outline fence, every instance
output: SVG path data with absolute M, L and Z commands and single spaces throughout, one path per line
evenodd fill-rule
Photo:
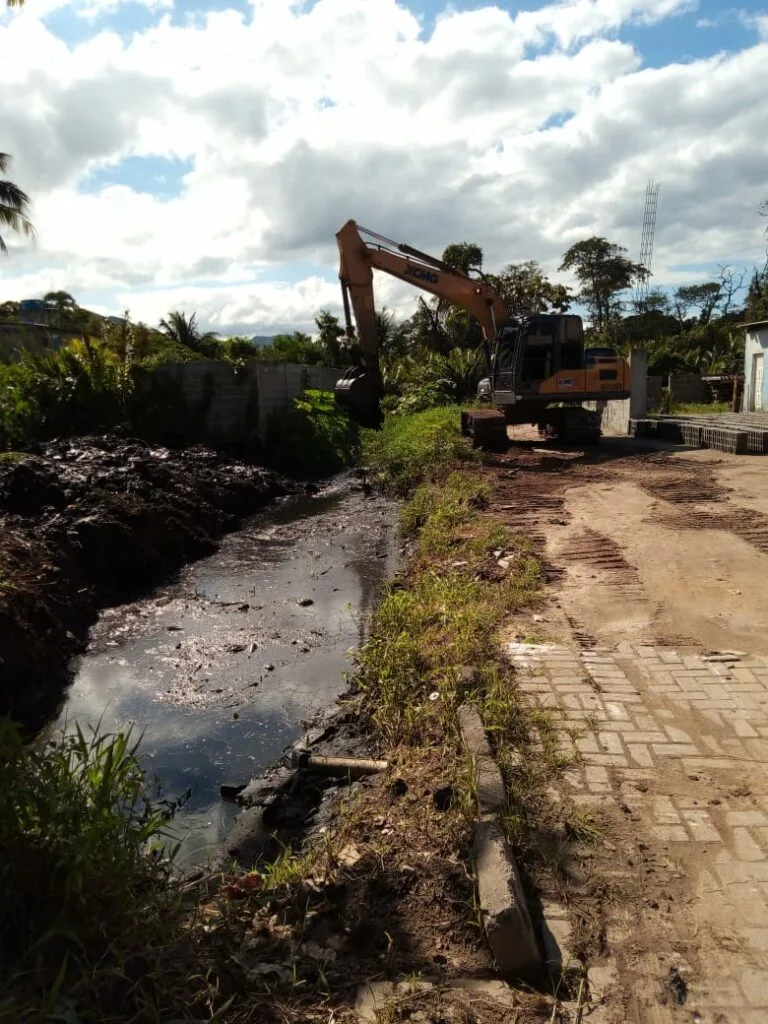
M 137 386 L 140 398 L 156 409 L 165 407 L 170 421 L 175 416 L 193 426 L 195 438 L 206 443 L 240 446 L 258 446 L 265 441 L 267 422 L 271 413 L 308 389 L 331 390 L 343 371 L 334 368 L 283 363 L 268 363 L 248 359 L 242 369 L 224 361 L 206 361 L 165 364 L 139 375 Z M 170 433 L 174 424 L 169 422 Z

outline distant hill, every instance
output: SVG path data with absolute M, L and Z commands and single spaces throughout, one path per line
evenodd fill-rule
M 271 345 L 273 341 L 273 336 L 253 336 L 249 339 L 251 344 L 256 347 L 265 347 Z

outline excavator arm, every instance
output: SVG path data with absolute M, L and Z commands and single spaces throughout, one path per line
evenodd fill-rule
M 490 286 L 431 256 L 403 243 L 394 242 L 349 220 L 336 234 L 340 257 L 340 276 L 348 337 L 353 336 L 352 311 L 355 319 L 363 366 L 351 368 L 336 385 L 336 400 L 363 426 L 380 427 L 383 418 L 380 406 L 382 387 L 373 285 L 373 269 L 380 270 L 465 309 L 478 320 L 482 328 L 488 357 L 499 328 L 507 315 L 505 303 Z M 363 240 L 363 233 L 372 241 Z

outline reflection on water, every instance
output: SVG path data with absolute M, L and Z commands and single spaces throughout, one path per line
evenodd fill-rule
M 173 800 L 190 788 L 191 796 L 176 818 L 175 832 L 184 839 L 179 861 L 192 864 L 210 854 L 231 828 L 237 808 L 220 800 L 219 787 L 224 782 L 245 782 L 279 757 L 285 747 L 301 735 L 301 723 L 334 701 L 344 687 L 344 673 L 350 669 L 348 650 L 360 643 L 367 617 L 382 583 L 394 571 L 393 508 L 385 501 L 339 490 L 316 498 L 290 502 L 252 519 L 243 529 L 225 539 L 218 553 L 185 569 L 175 583 L 141 602 L 105 612 L 92 633 L 91 652 L 83 659 L 59 721 L 115 730 L 132 722 L 143 735 L 141 749 L 148 771 L 163 780 L 163 796 Z

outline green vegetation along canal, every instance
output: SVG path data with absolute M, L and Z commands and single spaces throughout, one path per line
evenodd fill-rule
M 365 496 L 346 475 L 316 496 L 287 499 L 247 521 L 239 531 L 226 537 L 216 554 L 185 567 L 170 583 L 135 603 L 106 610 L 92 630 L 87 654 L 82 658 L 58 722 L 67 728 L 96 726 L 110 732 L 133 725 L 135 735 L 144 732 L 140 748 L 148 774 L 162 780 L 162 797 L 171 800 L 190 795 L 176 815 L 173 832 L 183 841 L 177 860 L 184 865 L 201 863 L 214 853 L 233 825 L 238 807 L 219 798 L 221 783 L 245 783 L 277 759 L 287 745 L 301 737 L 303 724 L 345 690 L 345 673 L 351 670 L 349 652 L 363 640 L 368 617 L 396 563 L 395 508 L 387 499 Z

